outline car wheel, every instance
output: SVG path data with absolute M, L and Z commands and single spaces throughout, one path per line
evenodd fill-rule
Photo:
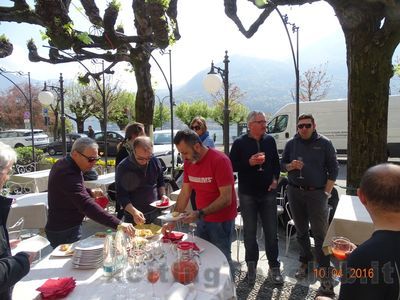
M 14 148 L 24 147 L 24 145 L 19 143 L 17 144 L 16 144 Z
M 56 154 L 56 150 L 53 148 L 48 148 L 48 151 L 49 155 L 54 156 Z

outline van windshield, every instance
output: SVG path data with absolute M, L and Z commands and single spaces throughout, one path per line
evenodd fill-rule
M 280 115 L 276 117 L 268 123 L 268 133 L 279 133 L 285 131 L 287 127 L 288 121 L 288 115 Z

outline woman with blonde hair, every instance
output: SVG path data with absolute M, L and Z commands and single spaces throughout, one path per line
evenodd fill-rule
M 209 148 L 215 148 L 214 142 L 212 138 L 211 138 L 207 129 L 206 121 L 205 118 L 201 117 L 202 116 L 198 116 L 194 118 L 193 119 L 190 124 L 190 128 L 198 134 L 203 145 Z

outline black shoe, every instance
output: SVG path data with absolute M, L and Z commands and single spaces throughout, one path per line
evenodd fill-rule
M 284 282 L 283 276 L 281 274 L 280 268 L 278 267 L 274 267 L 276 268 L 270 268 L 269 273 L 269 275 L 273 284 L 278 285 L 282 285 Z
M 256 281 L 257 269 L 256 265 L 254 264 L 249 263 L 247 266 L 248 270 L 247 272 L 247 276 L 248 284 L 250 285 L 254 285 L 255 281 Z
M 304 263 L 301 263 L 301 264 L 297 270 L 295 274 L 295 278 L 299 279 L 303 279 L 307 276 L 308 270 L 308 265 Z
M 321 284 L 317 291 L 316 296 L 320 296 L 335 297 L 334 288 L 333 282 L 334 283 L 333 279 L 329 277 L 322 279 L 321 280 Z

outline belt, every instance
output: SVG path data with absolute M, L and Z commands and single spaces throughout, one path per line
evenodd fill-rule
M 317 187 L 305 186 L 301 186 L 290 183 L 289 184 L 289 185 L 301 190 L 306 191 L 313 191 L 318 190 L 322 190 L 326 187 Z

